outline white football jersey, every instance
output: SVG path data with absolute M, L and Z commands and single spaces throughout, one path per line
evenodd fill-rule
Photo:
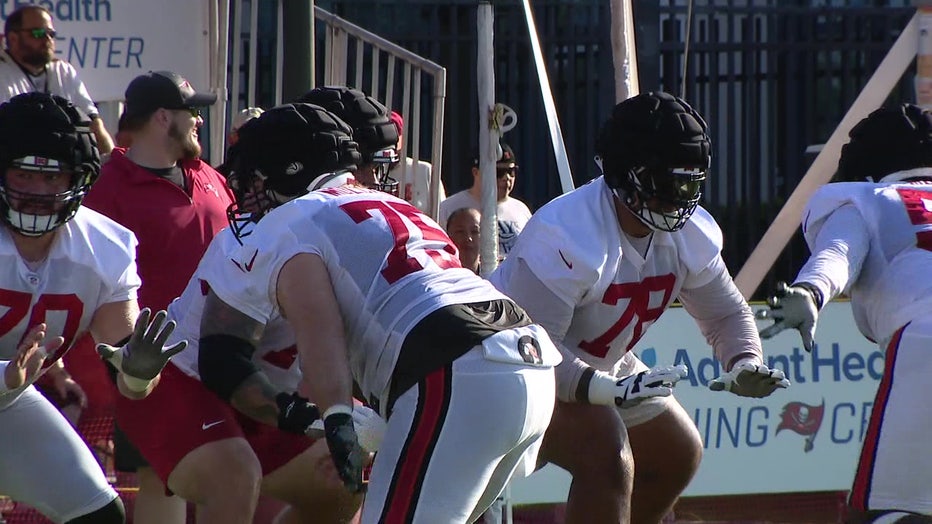
M 866 337 L 878 342 L 884 341 L 898 329 L 915 318 L 927 315 L 932 308 L 932 280 L 929 276 L 932 265 L 932 183 L 875 184 L 862 182 L 827 184 L 819 189 L 810 200 L 804 214 L 803 231 L 808 244 L 812 248 L 826 219 L 841 206 L 847 204 L 855 206 L 870 236 L 870 247 L 859 274 L 846 277 L 854 317 L 859 328 Z M 798 279 L 805 280 L 804 270 Z
M 183 293 L 170 304 L 168 310 L 169 317 L 178 323 L 167 345 L 183 340 L 189 341 L 187 348 L 172 358 L 172 363 L 190 376 L 200 379 L 198 364 L 198 343 L 200 336 L 200 327 L 205 300 L 209 290 L 224 274 L 223 267 L 231 265 L 241 246 L 230 228 L 225 228 L 213 238 Z M 259 344 L 252 357 L 253 363 L 267 375 L 270 381 L 287 391 L 296 390 L 301 377 L 293 331 L 287 322 L 275 311 L 269 318 Z
M 136 299 L 140 282 L 135 265 L 136 239 L 133 233 L 105 216 L 82 206 L 73 218 L 55 230 L 55 238 L 46 259 L 34 268 L 28 267 L 16 249 L 9 228 L 0 227 L 0 360 L 10 360 L 16 353 L 20 340 L 32 326 L 44 322 L 48 325 L 47 338 L 63 336 L 66 342 L 44 362 L 46 368 L 60 358 L 78 337 L 85 332 L 98 308 L 104 304 Z M 0 406 L 12 399 L 0 397 Z
M 622 232 L 617 221 L 612 192 L 601 177 L 573 191 L 560 196 L 537 211 L 522 231 L 514 248 L 490 279 L 504 294 L 509 294 L 508 284 L 515 281 L 512 272 L 524 265 L 556 296 L 574 308 L 571 322 L 565 334 L 555 333 L 550 334 L 586 363 L 600 370 L 615 372 L 623 357 L 638 341 L 684 288 L 691 289 L 707 284 L 717 273 L 709 269 L 720 255 L 722 238 L 720 229 L 708 213 L 699 206 L 682 230 L 673 233 L 654 232 L 644 257 Z
M 506 298 L 486 281 L 460 266 L 455 247 L 439 225 L 405 201 L 381 192 L 349 186 L 312 192 L 275 209 L 261 220 L 229 263 L 223 264 L 211 286 L 220 299 L 263 324 L 278 316 L 277 279 L 282 266 L 297 253 L 310 253 L 319 256 L 326 264 L 343 319 L 351 368 L 355 379 L 367 398 L 373 395 L 385 404 L 390 380 L 401 346 L 408 331 L 429 313 L 448 305 Z

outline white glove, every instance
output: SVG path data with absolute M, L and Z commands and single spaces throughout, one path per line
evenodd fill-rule
M 785 329 L 797 329 L 800 333 L 805 350 L 811 352 L 816 328 L 821 297 L 811 290 L 809 285 L 799 285 L 787 286 L 785 282 L 778 282 L 776 291 L 767 301 L 770 309 L 758 310 L 755 316 L 759 319 L 772 319 L 775 323 L 759 331 L 761 338 L 768 339 Z
M 382 442 L 387 426 L 386 421 L 379 416 L 377 412 L 363 405 L 355 405 L 353 408 L 352 416 L 358 441 L 361 447 L 368 452 L 376 452 Z M 315 438 L 322 438 L 324 429 L 324 424 L 322 419 L 318 419 L 309 426 L 307 434 Z
M 368 452 L 376 452 L 379 448 L 387 428 L 387 424 L 385 420 L 381 418 L 377 412 L 363 405 L 355 405 L 353 411 L 352 416 L 357 435 L 358 441 L 361 447 Z
M 589 403 L 597 405 L 615 405 L 621 407 L 630 407 L 647 398 L 671 396 L 673 388 L 678 381 L 688 376 L 688 368 L 684 365 L 679 365 L 649 369 L 620 379 L 602 372 L 596 372 L 591 380 L 589 388 Z
M 759 398 L 767 397 L 778 388 L 786 388 L 790 387 L 790 381 L 786 379 L 782 370 L 776 369 L 771 369 L 764 365 L 751 360 L 741 360 L 730 371 L 712 380 L 709 384 L 709 388 L 714 391 L 729 391 L 739 396 Z

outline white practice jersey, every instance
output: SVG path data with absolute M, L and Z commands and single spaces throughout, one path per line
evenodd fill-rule
M 80 207 L 75 217 L 55 230 L 55 237 L 46 260 L 34 268 L 28 267 L 18 253 L 8 228 L 0 228 L 0 360 L 10 360 L 16 353 L 20 340 L 32 326 L 44 322 L 48 325 L 47 339 L 62 335 L 66 342 L 44 362 L 46 368 L 59 359 L 78 337 L 87 330 L 97 309 L 104 304 L 136 299 L 140 282 L 135 265 L 136 240 L 133 233 L 106 217 L 88 208 Z M 8 405 L 16 394 L 7 393 L 0 396 L 0 407 Z
M 854 255 L 864 257 L 859 273 L 848 274 L 850 267 L 837 268 L 845 275 L 828 275 L 829 279 L 847 283 L 844 290 L 850 295 L 854 317 L 861 332 L 870 339 L 879 342 L 885 341 L 898 329 L 909 322 L 932 311 L 932 280 L 929 276 L 932 269 L 932 183 L 877 184 L 858 182 L 828 184 L 819 189 L 810 200 L 804 216 L 803 231 L 808 244 L 813 250 L 822 227 L 830 216 L 842 206 L 854 206 L 863 223 L 850 226 L 865 228 L 869 236 L 869 252 Z M 798 276 L 798 280 L 809 281 L 805 267 Z
M 618 225 L 612 192 L 600 177 L 577 189 L 561 196 L 539 209 L 525 227 L 512 251 L 490 279 L 500 289 L 508 295 L 508 284 L 516 279 L 512 273 L 525 266 L 558 298 L 573 309 L 572 319 L 565 334 L 550 333 L 555 340 L 562 340 L 563 346 L 595 369 L 615 372 L 622 359 L 679 294 L 681 290 L 700 287 L 710 282 L 718 273 L 722 236 L 719 227 L 705 210 L 699 206 L 682 230 L 673 233 L 654 232 L 645 256 L 632 246 Z
M 485 301 L 506 298 L 486 281 L 460 266 L 455 246 L 439 225 L 407 202 L 384 193 L 350 186 L 312 192 L 275 209 L 261 220 L 238 253 L 229 263 L 221 265 L 212 289 L 223 301 L 260 322 L 267 323 L 278 315 L 277 280 L 282 266 L 297 253 L 310 253 L 319 256 L 326 264 L 343 319 L 352 372 L 364 395 L 377 397 L 384 404 L 393 370 L 406 334 L 426 315 L 446 305 Z
M 195 272 L 181 296 L 173 301 L 168 308 L 169 318 L 176 321 L 177 325 L 168 344 L 184 340 L 188 341 L 187 348 L 172 358 L 172 363 L 190 376 L 200 379 L 198 364 L 198 343 L 200 336 L 200 327 L 205 300 L 209 290 L 225 275 L 224 267 L 233 265 L 232 260 L 238 255 L 241 245 L 229 227 L 217 234 L 210 243 Z M 301 377 L 293 330 L 277 311 L 273 311 L 267 322 L 259 344 L 252 357 L 253 363 L 267 375 L 270 381 L 288 392 L 296 390 Z

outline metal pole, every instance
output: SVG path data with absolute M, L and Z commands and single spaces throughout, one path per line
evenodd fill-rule
M 479 170 L 481 174 L 480 273 L 485 278 L 495 270 L 498 258 L 497 195 L 496 162 L 499 144 L 500 132 L 492 123 L 492 117 L 495 107 L 495 96 L 493 36 L 493 24 L 494 16 L 491 0 L 480 0 L 477 9 L 477 60 L 479 139 Z
M 282 32 L 283 40 L 282 83 L 282 102 L 293 100 L 314 87 L 314 68 L 315 60 L 314 45 L 315 41 L 314 30 L 314 0 L 282 0 Z

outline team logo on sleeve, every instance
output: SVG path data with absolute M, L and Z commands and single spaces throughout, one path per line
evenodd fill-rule
M 518 352 L 524 361 L 530 364 L 538 365 L 542 364 L 542 361 L 540 345 L 536 338 L 526 335 L 520 337 L 517 342 Z
M 809 405 L 801 402 L 790 402 L 785 405 L 781 414 L 781 421 L 776 430 L 775 434 L 784 429 L 788 429 L 805 437 L 804 451 L 808 452 L 812 450 L 814 446 L 814 439 L 821 426 L 825 406 L 824 399 L 822 405 L 818 406 Z

